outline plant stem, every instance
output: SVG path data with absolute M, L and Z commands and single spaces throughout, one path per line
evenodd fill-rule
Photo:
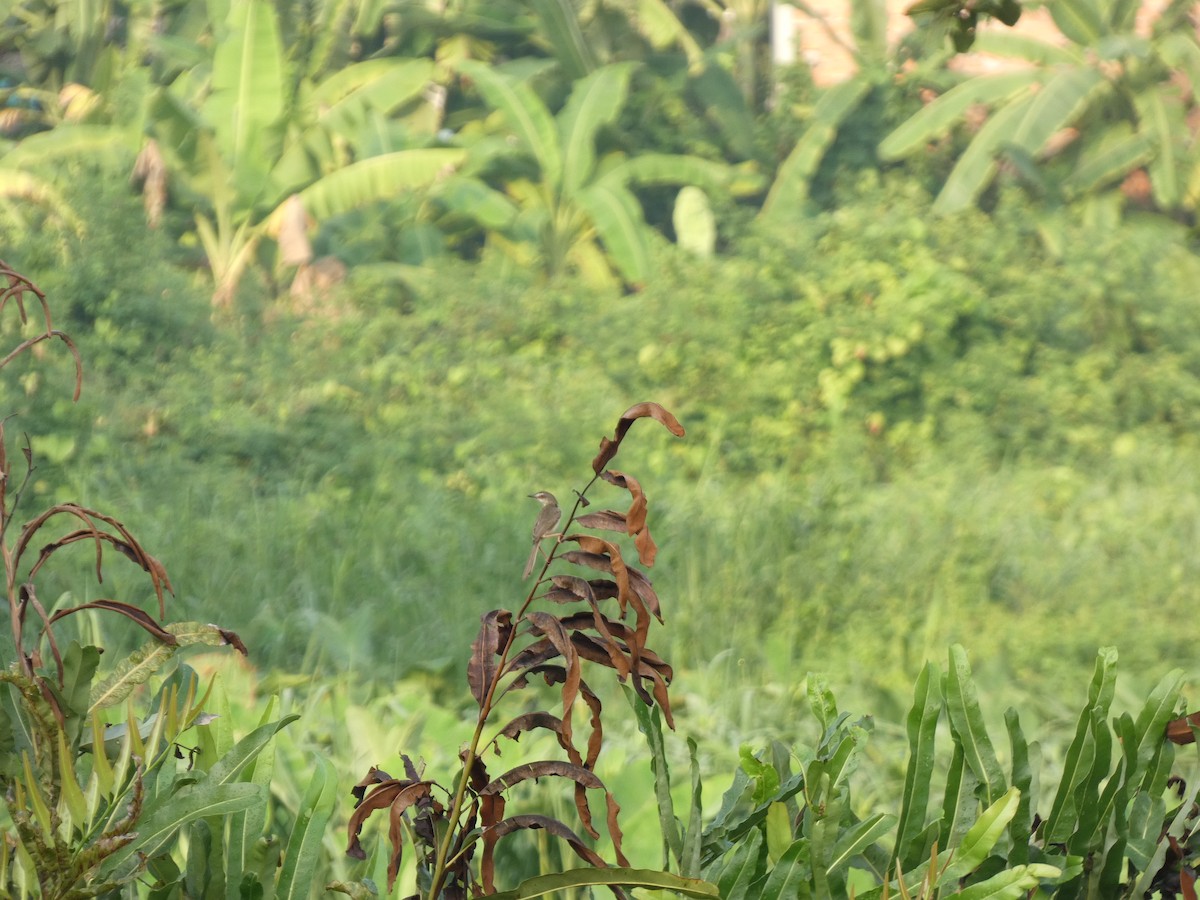
M 587 493 L 599 478 L 599 473 L 593 475 L 582 491 L 576 492 L 576 499 L 562 527 L 554 548 L 547 556 L 540 572 L 518 612 L 500 656 L 500 660 L 482 703 L 475 730 L 463 757 L 463 765 L 447 820 L 448 824 L 444 837 L 439 843 L 429 892 L 428 900 L 437 900 L 446 880 L 450 862 L 449 853 L 454 840 L 456 828 L 462 812 L 472 769 L 479 756 L 480 741 L 488 722 L 499 683 L 504 674 L 520 623 L 533 601 L 538 588 L 562 541 L 562 535 L 572 524 Z

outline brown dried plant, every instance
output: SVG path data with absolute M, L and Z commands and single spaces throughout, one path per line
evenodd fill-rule
M 534 537 L 546 543 L 545 559 L 533 586 L 516 612 L 498 608 L 484 613 L 467 670 L 470 691 L 480 707 L 473 736 L 460 754 L 462 768 L 449 788 L 427 778 L 407 755 L 401 757 L 405 775 L 396 778 L 374 766 L 353 790 L 357 803 L 348 825 L 350 856 L 366 858 L 359 836 L 364 823 L 374 812 L 387 810 L 390 850 L 388 870 L 389 892 L 398 876 L 405 842 L 417 852 L 419 896 L 433 900 L 495 894 L 495 860 L 499 841 L 515 832 L 539 828 L 563 841 L 590 867 L 604 869 L 609 865 L 578 832 L 560 820 L 540 814 L 508 814 L 506 792 L 522 782 L 548 777 L 571 783 L 580 827 L 593 840 L 599 839 L 587 792 L 602 793 L 608 832 L 617 866 L 626 867 L 616 801 L 594 771 L 603 741 L 602 701 L 584 676 L 585 667 L 612 670 L 622 683 L 628 683 L 646 705 L 659 707 L 668 724 L 673 723 L 668 689 L 672 668 L 647 645 L 651 620 L 662 620 L 660 601 L 648 578 L 627 559 L 615 539 L 588 532 L 622 533 L 632 538 L 639 564 L 652 566 L 657 550 L 646 521 L 647 499 L 634 477 L 608 468 L 634 420 L 648 416 L 679 437 L 685 431 L 673 415 L 655 402 L 633 405 L 619 418 L 614 437 L 603 439 L 592 465 L 593 474 L 558 528 L 542 535 L 535 525 Z M 483 757 L 499 753 L 499 744 L 539 728 L 552 733 L 565 758 L 525 762 L 496 775 L 489 772 Z M 556 707 L 516 715 L 485 738 L 502 699 L 526 689 L 537 677 L 556 690 Z M 600 480 L 621 489 L 631 498 L 628 509 L 584 513 L 590 491 Z M 626 896 L 619 885 L 634 882 L 615 878 L 588 882 L 607 884 L 619 896 Z M 575 719 L 577 705 L 586 709 L 588 724 L 578 736 Z M 586 574 L 549 573 L 555 563 L 566 564 Z M 541 494 L 538 502 L 553 503 L 551 495 Z

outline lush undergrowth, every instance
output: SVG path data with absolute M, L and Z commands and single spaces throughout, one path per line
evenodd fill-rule
M 1200 266 L 1180 235 L 1150 223 L 1113 227 L 1034 215 L 1014 200 L 994 213 L 931 221 L 921 192 L 869 178 L 846 189 L 838 210 L 801 221 L 787 235 L 746 233 L 732 257 L 705 263 L 666 254 L 654 286 L 628 297 L 588 293 L 569 283 L 536 283 L 498 263 L 436 267 L 412 285 L 354 279 L 327 298 L 328 314 L 295 320 L 282 313 L 211 327 L 204 298 L 176 268 L 144 264 L 171 255 L 141 224 L 134 199 L 100 187 L 90 199 L 107 211 L 105 227 L 65 250 L 67 267 L 35 238 L 10 255 L 54 295 L 71 299 L 65 319 L 90 366 L 81 402 L 55 401 L 32 435 L 39 462 L 34 493 L 118 505 L 172 572 L 187 616 L 237 621 L 263 668 L 364 670 L 387 677 L 451 664 L 484 609 L 516 582 L 533 506 L 524 496 L 580 470 L 580 435 L 601 432 L 607 412 L 651 396 L 675 409 L 690 430 L 687 443 L 636 448 L 637 466 L 652 479 L 666 545 L 656 576 L 674 595 L 671 651 L 689 669 L 733 659 L 752 678 L 785 684 L 810 667 L 852 683 L 907 685 L 924 660 L 957 639 L 1017 688 L 1087 671 L 1097 645 L 1115 642 L 1134 671 L 1192 662 L 1184 622 L 1195 603 L 1200 342 L 1195 295 Z M 27 410 L 59 396 L 57 361 L 6 384 L 10 404 Z M 65 575 L 53 590 L 81 592 L 86 581 Z

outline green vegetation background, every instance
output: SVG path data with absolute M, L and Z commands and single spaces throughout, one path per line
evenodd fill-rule
M 66 361 L 42 362 L 5 383 L 10 405 L 29 411 L 40 495 L 115 506 L 169 567 L 180 593 L 178 615 L 236 623 L 262 669 L 357 671 L 385 680 L 419 669 L 461 666 L 480 613 L 515 594 L 532 508 L 527 492 L 572 485 L 615 409 L 650 396 L 677 412 L 690 430 L 687 441 L 636 448 L 664 551 L 656 571 L 670 621 L 665 640 L 683 670 L 731 660 L 748 676 L 785 687 L 817 668 L 843 683 L 900 687 L 954 639 L 1017 691 L 1087 672 L 1097 645 L 1116 642 L 1133 673 L 1192 661 L 1189 615 L 1195 600 L 1199 264 L 1182 231 L 1158 219 L 1066 226 L 1060 253 L 1048 253 L 1027 204 L 1014 193 L 991 212 L 933 220 L 924 191 L 901 178 L 848 174 L 833 209 L 769 231 L 748 227 L 726 255 L 708 262 L 666 251 L 654 281 L 638 294 L 592 292 L 569 279 L 540 281 L 496 259 L 434 265 L 414 288 L 352 278 L 325 317 L 247 316 L 233 328 L 210 326 L 207 297 L 172 261 L 173 247 L 142 225 L 138 200 L 102 173 L 82 170 L 74 201 L 95 224 L 60 265 L 33 233 L 9 253 L 59 304 L 61 326 L 75 335 L 88 366 L 82 402 L 63 401 Z M 82 566 L 47 592 L 95 593 Z

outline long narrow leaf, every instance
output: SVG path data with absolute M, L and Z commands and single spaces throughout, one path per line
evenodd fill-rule
M 917 680 L 913 705 L 908 715 L 906 726 L 909 746 L 909 757 L 903 789 L 893 859 L 898 859 L 906 870 L 918 864 L 925 855 L 925 848 L 916 845 L 916 838 L 924 831 L 933 774 L 936 729 L 942 708 L 940 681 L 936 667 L 928 662 Z
M 821 97 L 814 109 L 812 121 L 791 152 L 781 165 L 760 211 L 759 217 L 765 221 L 807 199 L 809 183 L 826 151 L 832 143 L 842 122 L 856 108 L 872 87 L 872 83 L 867 77 L 855 77 L 828 89 Z
M 562 151 L 562 194 L 568 197 L 590 180 L 595 167 L 595 141 L 598 130 L 614 121 L 624 104 L 634 66 L 630 63 L 617 63 L 597 70 L 575 83 L 568 101 L 558 117 L 559 140 Z
M 514 83 L 490 66 L 476 61 L 466 60 L 458 64 L 459 71 L 470 77 L 488 104 L 501 113 L 519 141 L 537 161 L 545 182 L 556 189 L 561 184 L 562 161 L 557 128 L 548 108 L 526 83 Z
M 989 806 L 995 802 L 1005 790 L 1005 779 L 987 731 L 964 647 L 955 644 L 951 649 L 947 679 L 946 705 L 953 733 L 963 748 L 964 760 L 985 787 L 984 802 Z
M 292 828 L 278 881 L 276 897 L 282 900 L 296 900 L 309 896 L 313 877 L 324 856 L 322 847 L 324 834 L 336 802 L 337 780 L 331 764 L 323 757 L 315 756 L 316 764 Z

